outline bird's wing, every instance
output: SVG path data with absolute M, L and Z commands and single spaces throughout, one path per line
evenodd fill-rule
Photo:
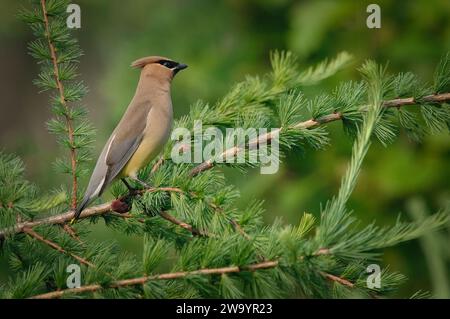
M 109 141 L 109 145 L 107 147 L 105 157 L 105 163 L 107 166 L 107 170 L 101 193 L 106 186 L 117 176 L 138 148 L 143 138 L 147 123 L 147 116 L 151 107 L 148 102 L 144 105 L 134 105 L 137 107 L 130 107 L 113 133 Z
M 137 149 L 142 141 L 147 123 L 147 116 L 151 108 L 151 103 L 146 99 L 141 102 L 132 101 L 124 115 L 101 152 L 91 176 L 89 183 L 84 196 L 83 200 L 77 208 L 75 214 L 76 218 L 95 196 L 100 196 L 105 189 L 120 172 Z

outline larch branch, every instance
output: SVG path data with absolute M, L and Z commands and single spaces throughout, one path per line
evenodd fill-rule
M 70 256 L 79 262 L 83 264 L 91 267 L 95 267 L 95 265 L 83 258 L 77 255 L 67 251 L 57 244 L 45 238 L 30 228 L 24 228 L 23 232 L 30 236 L 31 237 L 43 243 L 56 250 L 57 251 Z
M 162 155 L 159 159 L 154 165 L 151 170 L 152 175 L 153 174 L 163 165 L 164 161 L 164 157 Z
M 262 270 L 272 269 L 279 266 L 279 261 L 275 260 L 265 261 L 244 266 L 232 266 L 217 268 L 207 268 L 191 271 L 184 271 L 167 273 L 155 275 L 145 276 L 135 278 L 120 280 L 113 282 L 107 286 L 103 286 L 99 284 L 95 284 L 83 286 L 76 288 L 54 291 L 30 297 L 33 299 L 54 299 L 63 297 L 65 295 L 99 291 L 103 289 L 117 289 L 117 288 L 141 285 L 153 280 L 171 280 L 180 279 L 195 275 L 202 275 L 206 276 L 228 274 L 247 272 L 252 272 Z M 351 288 L 355 287 L 353 283 L 343 278 L 324 272 L 320 272 L 321 275 L 332 281 Z
M 179 220 L 170 214 L 164 211 L 159 212 L 159 214 L 162 218 L 174 224 L 179 226 L 184 229 L 185 229 L 190 232 L 195 236 L 210 237 L 210 236 L 207 232 L 200 230 L 185 222 Z
M 409 105 L 414 105 L 422 103 L 442 103 L 450 101 L 450 93 L 444 93 L 440 94 L 429 95 L 417 100 L 413 97 L 383 101 L 383 107 L 389 108 L 392 107 L 399 107 Z M 321 117 L 316 119 L 310 119 L 296 124 L 291 128 L 298 129 L 312 129 L 325 124 L 336 121 L 341 120 L 343 117 L 342 113 L 336 112 Z M 248 143 L 248 148 L 253 149 L 261 144 L 267 143 L 282 131 L 283 128 L 278 128 L 271 132 L 260 135 Z M 189 175 L 194 176 L 202 172 L 214 167 L 214 162 L 212 159 L 208 159 L 191 170 Z M 218 156 L 223 159 L 227 158 L 227 156 L 236 156 L 239 152 L 244 150 L 244 147 L 236 147 L 236 146 L 224 151 L 224 152 Z
M 66 122 L 70 147 L 71 172 L 72 176 L 72 193 L 71 206 L 74 210 L 77 206 L 77 196 L 78 186 L 76 169 L 77 165 L 77 158 L 75 145 L 74 140 L 74 132 L 72 120 L 69 114 L 69 107 L 66 100 L 64 91 L 64 87 L 60 78 L 59 70 L 58 65 L 58 60 L 55 47 L 51 40 L 50 33 L 50 28 L 47 10 L 46 5 L 46 0 L 41 0 L 41 5 L 45 27 L 45 32 L 53 66 L 53 72 L 59 95 L 59 99 L 65 110 L 65 114 L 64 115 Z
M 74 239 L 82 243 L 81 239 L 80 238 L 76 233 L 74 229 L 68 224 L 63 224 L 62 226 L 63 230 L 67 233 Z
M 194 227 L 191 225 L 176 218 L 167 212 L 163 211 L 158 214 L 162 217 L 162 218 L 190 232 L 195 236 L 197 236 L 210 237 L 211 235 L 204 231 L 199 230 Z M 128 213 L 124 213 L 122 214 L 114 212 L 112 212 L 112 215 L 127 219 L 132 218 L 136 220 L 141 223 L 145 223 L 145 219 L 136 217 Z
M 353 283 L 348 280 L 338 276 L 324 272 L 320 272 L 322 276 L 334 282 L 336 282 L 340 284 L 350 288 L 354 288 L 355 286 Z
M 72 220 L 74 212 L 72 209 L 63 213 L 36 220 L 27 221 L 19 222 L 12 227 L 0 230 L 0 239 L 4 239 L 6 236 L 24 232 L 25 229 L 30 229 L 37 226 L 42 225 L 62 225 Z M 113 212 L 112 207 L 113 200 L 106 203 L 95 206 L 88 207 L 81 212 L 79 219 L 83 219 L 95 216 L 97 216 Z M 146 192 L 154 192 L 161 191 L 183 193 L 185 192 L 179 188 L 173 187 L 154 187 L 146 189 L 137 190 L 128 195 L 118 198 L 122 200 L 128 196 L 132 196 L 145 193 Z
M 233 266 L 217 268 L 209 268 L 190 271 L 186 271 L 167 273 L 156 275 L 146 276 L 116 281 L 105 287 L 98 284 L 83 286 L 76 288 L 55 291 L 30 297 L 34 299 L 50 299 L 59 298 L 67 294 L 73 294 L 98 291 L 104 288 L 116 288 L 145 284 L 147 282 L 153 280 L 169 280 L 185 278 L 185 277 L 193 275 L 217 275 L 233 273 L 237 273 L 245 271 L 256 271 L 258 270 L 275 268 L 279 265 L 279 261 L 264 261 L 264 262 L 253 264 L 246 266 Z

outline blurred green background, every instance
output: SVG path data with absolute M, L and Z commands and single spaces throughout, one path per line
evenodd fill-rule
M 147 55 L 163 55 L 188 64 L 190 68 L 177 78 L 172 89 L 176 116 L 184 115 L 197 99 L 214 102 L 229 90 L 232 84 L 243 79 L 246 74 L 262 74 L 269 70 L 269 52 L 274 49 L 291 50 L 299 56 L 301 65 L 306 66 L 345 50 L 355 55 L 356 61 L 352 66 L 326 82 L 306 90 L 308 96 L 332 89 L 340 80 L 357 78 L 356 66 L 369 57 L 383 63 L 389 61 L 390 72 L 413 71 L 426 81 L 431 81 L 434 68 L 442 55 L 450 49 L 450 0 L 410 1 L 376 1 L 381 7 L 382 29 L 367 29 L 366 24 L 366 6 L 374 1 L 340 1 L 239 0 L 217 1 L 172 0 L 158 1 L 81 0 L 74 2 L 81 6 L 81 29 L 74 32 L 84 51 L 79 72 L 91 91 L 83 101 L 90 111 L 89 116 L 98 131 L 96 149 L 97 154 L 134 93 L 139 73 L 129 67 L 132 60 Z M 448 134 L 429 137 L 421 144 L 410 141 L 403 133 L 394 143 L 386 148 L 376 144 L 370 150 L 350 205 L 363 222 L 392 223 L 400 211 L 405 219 L 417 218 L 423 211 L 434 212 L 447 205 L 450 197 L 450 140 Z M 0 0 L 0 149 L 18 154 L 26 162 L 28 178 L 44 189 L 55 188 L 68 181 L 53 172 L 50 164 L 59 152 L 54 138 L 47 133 L 44 122 L 51 117 L 47 94 L 38 94 L 38 89 L 31 84 L 38 72 L 38 66 L 27 53 L 26 45 L 33 37 L 27 26 L 16 18 L 17 10 L 28 1 Z M 242 194 L 238 204 L 243 205 L 255 198 L 265 198 L 267 223 L 280 216 L 287 223 L 297 223 L 303 211 L 317 214 L 321 203 L 336 194 L 351 151 L 351 141 L 343 133 L 338 122 L 330 125 L 332 145 L 321 151 L 307 150 L 306 154 L 289 154 L 277 175 L 260 175 L 258 171 L 250 171 L 245 179 L 234 171 L 226 171 L 231 182 L 237 185 Z M 404 273 L 410 279 L 395 296 L 407 297 L 419 289 L 429 290 L 438 296 L 450 298 L 449 275 L 450 238 L 443 232 L 439 237 L 432 235 L 421 241 L 415 241 L 387 250 L 382 262 L 392 270 Z M 115 237 L 126 248 L 139 253 L 141 242 L 96 225 L 93 236 L 102 241 Z M 0 282 L 10 273 L 4 256 L 0 256 Z

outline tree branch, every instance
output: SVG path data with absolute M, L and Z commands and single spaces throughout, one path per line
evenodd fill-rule
M 29 229 L 41 225 L 62 225 L 72 220 L 74 211 L 70 210 L 61 214 L 51 216 L 34 221 L 19 222 L 13 227 L 0 230 L 0 239 L 4 239 L 6 236 L 15 234 L 25 232 L 25 229 Z M 112 201 L 99 205 L 90 207 L 83 210 L 78 219 L 82 219 L 90 217 L 97 216 L 109 213 L 126 218 L 132 217 L 130 215 L 115 213 L 112 209 L 112 205 L 114 201 Z M 179 220 L 165 212 L 160 213 L 161 217 L 190 231 L 195 235 L 205 236 L 207 233 L 196 229 L 190 225 Z M 155 187 L 152 188 L 137 190 L 128 195 L 120 197 L 119 200 L 123 200 L 129 196 L 133 196 L 147 192 L 151 192 L 162 191 L 184 193 L 184 191 L 179 188 L 173 187 Z
M 69 221 L 73 218 L 73 211 L 71 210 L 64 213 L 33 221 L 29 221 L 16 224 L 15 226 L 8 229 L 0 230 L 0 240 L 11 234 L 23 232 L 25 227 L 31 228 L 43 224 L 62 224 Z M 450 101 L 450 93 L 443 93 L 441 94 L 431 95 L 424 97 L 421 101 L 417 101 L 413 98 L 407 98 L 391 100 L 383 102 L 383 107 L 397 107 L 405 105 L 412 105 L 420 102 L 441 103 Z M 341 113 L 333 113 L 317 119 L 311 119 L 294 125 L 295 128 L 303 128 L 310 129 L 320 125 L 342 119 Z M 111 212 L 111 201 L 103 204 L 85 209 L 80 215 L 79 219 L 100 215 Z M 272 139 L 275 134 L 279 134 L 280 129 L 261 135 L 248 144 L 252 147 L 256 147 L 261 143 L 266 143 Z M 209 159 L 191 170 L 190 175 L 194 176 L 213 167 L 214 163 Z M 171 191 L 184 193 L 184 191 L 178 188 L 168 187 L 162 187 L 160 188 L 154 188 L 143 190 L 137 190 L 134 194 L 142 194 L 143 192 L 162 191 Z M 240 150 L 237 148 L 231 148 L 222 154 L 231 153 L 235 154 Z
M 25 227 L 23 231 L 25 233 L 31 237 L 36 239 L 44 243 L 57 251 L 70 256 L 81 263 L 91 267 L 95 267 L 95 265 L 83 258 L 77 255 L 67 251 L 57 244 L 45 238 L 30 228 Z
M 226 216 L 225 216 L 236 231 L 240 233 L 242 236 L 248 240 L 252 239 L 251 238 L 245 231 L 239 223 L 235 220 Z M 217 205 L 213 203 L 210 203 L 210 206 L 217 211 L 222 214 L 225 215 L 222 208 Z
M 218 275 L 232 273 L 238 273 L 244 271 L 254 271 L 264 269 L 268 269 L 277 267 L 279 263 L 278 261 L 267 261 L 240 267 L 236 266 L 232 266 L 219 268 L 213 268 L 201 269 L 193 271 L 187 271 L 168 273 L 163 274 L 139 277 L 135 278 L 116 281 L 112 283 L 107 287 L 103 287 L 98 284 L 83 286 L 76 288 L 61 290 L 30 297 L 33 299 L 48 299 L 59 298 L 66 294 L 73 294 L 87 292 L 92 292 L 100 290 L 104 288 L 117 288 L 144 284 L 149 281 L 154 280 L 170 280 L 184 278 L 191 275 Z
M 55 47 L 51 40 L 50 35 L 50 30 L 48 16 L 46 6 L 46 0 L 41 0 L 41 5 L 45 27 L 45 32 L 53 66 L 53 71 L 55 80 L 59 94 L 60 103 L 62 104 L 65 110 L 65 114 L 64 115 L 66 122 L 70 147 L 71 170 L 72 178 L 72 191 L 71 208 L 76 210 L 77 204 L 77 194 L 78 188 L 76 168 L 77 164 L 77 158 L 75 145 L 74 140 L 74 132 L 72 120 L 69 114 L 69 107 L 66 100 L 64 91 L 64 87 L 61 81 L 59 73 L 58 62 L 56 51 Z
M 387 108 L 394 107 L 398 107 L 406 105 L 413 105 L 425 102 L 434 103 L 442 103 L 450 101 L 450 93 L 441 93 L 443 94 L 430 95 L 426 96 L 419 100 L 414 99 L 413 97 L 384 101 L 382 106 Z M 332 113 L 316 119 L 310 119 L 306 121 L 295 124 L 292 128 L 297 129 L 311 129 L 321 125 L 343 119 L 341 113 Z M 260 135 L 248 143 L 248 148 L 253 149 L 257 147 L 261 144 L 267 143 L 281 132 L 283 128 L 278 128 L 271 132 Z M 191 170 L 189 175 L 194 176 L 215 166 L 212 159 L 208 159 Z M 244 148 L 235 146 L 224 151 L 219 157 L 224 159 L 230 156 L 236 156 L 239 152 L 244 150 Z
M 351 282 L 341 277 L 336 276 L 325 272 L 320 272 L 321 275 L 330 280 L 338 283 L 342 285 L 346 286 L 350 288 L 354 288 L 355 285 Z
M 212 236 L 209 233 L 202 231 L 201 231 L 195 228 L 191 225 L 185 222 L 179 220 L 170 214 L 164 211 L 163 211 L 159 213 L 160 217 L 170 222 L 187 230 L 193 234 L 195 236 L 199 236 L 208 237 Z M 128 219 L 129 218 L 134 218 L 131 214 L 127 213 L 122 214 L 114 212 L 112 212 L 113 215 L 119 217 Z M 145 223 L 145 219 L 143 218 L 135 218 L 137 221 L 141 223 Z
M 207 276 L 212 275 L 218 275 L 245 272 L 252 272 L 260 270 L 277 268 L 279 265 L 279 261 L 275 260 L 271 261 L 265 261 L 244 266 L 233 266 L 217 268 L 208 268 L 191 271 L 186 271 L 167 273 L 120 280 L 113 282 L 108 286 L 104 287 L 99 284 L 95 284 L 83 286 L 76 288 L 55 291 L 34 296 L 30 299 L 51 299 L 60 298 L 68 294 L 76 294 L 88 292 L 94 292 L 103 289 L 114 289 L 118 288 L 145 284 L 146 282 L 154 280 L 170 280 L 186 278 L 186 277 L 194 275 L 203 275 Z M 320 274 L 330 280 L 354 289 L 354 284 L 343 278 L 321 271 Z
M 383 106 L 388 107 L 398 107 L 406 105 L 414 105 L 420 103 L 426 102 L 435 103 L 443 103 L 449 101 L 450 101 L 450 93 L 441 93 L 443 94 L 438 94 L 430 95 L 426 96 L 421 99 L 417 101 L 413 97 L 407 98 L 403 98 L 386 101 L 383 104 Z
M 152 175 L 153 174 L 161 167 L 164 162 L 164 158 L 162 155 L 159 159 L 154 165 L 151 170 Z
M 76 233 L 74 229 L 68 224 L 63 224 L 62 227 L 63 230 L 67 233 L 74 239 L 80 242 L 81 243 L 83 243 L 80 238 Z

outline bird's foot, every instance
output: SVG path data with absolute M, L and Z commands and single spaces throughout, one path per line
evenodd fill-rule
M 129 184 L 125 178 L 123 178 L 120 180 L 124 183 L 128 190 L 129 194 L 131 194 L 135 193 L 137 189 L 133 187 Z
M 136 177 L 131 177 L 132 179 L 133 180 L 141 185 L 145 188 L 151 188 L 151 186 L 147 183 L 143 181 Z

